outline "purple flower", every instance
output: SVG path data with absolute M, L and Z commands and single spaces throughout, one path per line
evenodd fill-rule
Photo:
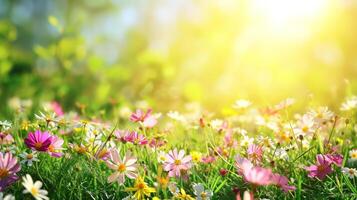
M 13 183 L 20 178 L 15 174 L 20 171 L 21 168 L 17 161 L 17 159 L 10 153 L 8 152 L 4 154 L 2 153 L 0 153 L 0 191 L 2 191 L 7 187 Z
M 166 160 L 164 164 L 164 170 L 169 172 L 168 175 L 170 177 L 180 177 L 183 171 L 184 173 L 192 167 L 191 159 L 192 160 L 191 156 L 185 156 L 185 152 L 184 150 L 180 150 L 178 153 L 177 149 L 176 149 L 169 151 L 169 152 L 166 156 Z
M 25 140 L 25 143 L 30 149 L 40 151 L 46 152 L 50 146 L 52 142 L 52 136 L 47 132 L 41 132 L 40 130 L 36 130 L 35 133 L 30 132 Z
M 308 176 L 312 178 L 318 178 L 321 180 L 322 180 L 329 174 L 333 171 L 331 166 L 332 162 L 331 161 L 327 156 L 320 154 L 316 155 L 317 163 L 316 165 L 312 165 L 308 167 L 305 167 L 305 171 L 306 169 L 309 173 Z

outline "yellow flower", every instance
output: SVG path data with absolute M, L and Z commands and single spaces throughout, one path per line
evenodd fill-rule
M 176 199 L 183 200 L 196 200 L 188 194 L 187 195 L 185 191 L 182 187 L 179 194 L 178 192 L 175 196 Z
M 130 187 L 125 189 L 126 192 L 135 192 L 134 196 L 133 196 L 134 198 L 139 200 L 144 199 L 145 196 L 150 196 L 150 193 L 154 193 L 155 191 L 155 189 L 151 187 L 148 186 L 147 183 L 145 183 L 143 178 L 139 176 L 138 176 L 135 182 L 134 187 Z
M 196 151 L 192 151 L 190 154 L 192 158 L 192 161 L 196 163 L 200 162 L 201 160 L 202 154 L 201 153 Z

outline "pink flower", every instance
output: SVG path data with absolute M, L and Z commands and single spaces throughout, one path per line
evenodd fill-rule
M 130 141 L 131 137 L 130 139 L 130 132 L 126 130 L 118 130 L 114 132 L 114 135 L 118 141 L 125 143 L 129 141 Z
M 287 192 L 291 190 L 293 191 L 297 188 L 294 186 L 292 186 L 288 185 L 288 178 L 279 174 L 273 174 L 272 178 L 272 182 L 276 185 L 280 187 L 284 192 Z
M 168 142 L 159 138 L 154 138 L 150 140 L 149 146 L 152 148 L 157 148 L 163 146 Z
M 260 167 L 254 167 L 252 163 L 248 160 L 239 156 L 236 156 L 235 161 L 236 159 L 236 165 L 238 169 L 238 173 L 242 175 L 245 181 L 255 185 L 268 185 L 272 183 L 272 171 L 269 169 L 264 168 Z
M 250 168 L 245 168 L 243 171 L 243 176 L 245 180 L 246 181 L 252 184 L 257 185 L 268 185 L 272 183 L 271 179 L 272 173 L 273 172 L 269 169 L 264 168 L 260 167 L 254 167 Z
M 316 155 L 317 163 L 316 165 L 312 165 L 308 167 L 305 167 L 305 171 L 306 169 L 309 173 L 308 176 L 312 178 L 318 178 L 321 180 L 322 180 L 329 174 L 333 171 L 331 165 L 332 164 L 331 160 L 327 157 L 321 154 Z
M 130 120 L 134 122 L 138 122 L 142 124 L 143 126 L 147 128 L 151 128 L 155 126 L 157 124 L 157 120 L 155 116 L 152 115 L 152 110 L 150 109 L 149 108 L 145 114 L 141 109 L 137 109 L 136 112 L 132 113 L 130 117 Z
M 262 146 L 254 145 L 256 144 L 253 144 L 249 145 L 249 146 L 247 150 L 248 157 L 251 161 L 255 163 L 260 162 L 261 162 L 263 154 L 263 151 Z
M 182 172 L 185 172 L 192 167 L 192 165 L 191 160 L 192 160 L 191 156 L 185 156 L 185 152 L 184 150 L 180 150 L 179 153 L 176 148 L 173 150 L 169 151 L 169 152 L 166 156 L 166 160 L 164 164 L 164 170 L 169 172 L 168 175 L 170 177 L 175 177 L 173 176 L 180 177 Z
M 39 130 L 38 130 L 34 133 L 30 132 L 25 140 L 25 144 L 30 148 L 34 150 L 46 152 L 44 151 L 47 151 L 52 142 L 52 136 L 47 132 L 42 132 Z
M 48 153 L 53 157 L 61 157 L 63 154 L 60 152 L 59 151 L 63 149 L 62 146 L 64 142 L 63 139 L 60 138 L 56 136 L 52 136 L 51 139 L 51 143 L 48 148 Z
M 7 134 L 7 133 L 0 132 L 0 145 L 5 145 L 10 144 L 14 142 L 14 140 L 11 134 Z
M 54 101 L 52 103 L 51 101 L 51 106 L 53 110 L 56 114 L 58 116 L 63 116 L 64 114 L 64 113 L 61 106 L 58 102 Z
M 244 174 L 244 170 L 248 170 L 248 169 L 253 167 L 253 165 L 248 159 L 240 157 L 238 154 L 235 158 L 235 163 L 239 174 L 243 175 Z
M 131 156 L 131 152 L 127 152 L 123 159 L 120 158 L 119 153 L 117 149 L 114 149 L 110 151 L 110 159 L 106 161 L 106 165 L 110 168 L 115 171 L 115 172 L 108 177 L 108 182 L 110 183 L 116 181 L 121 185 L 125 182 L 125 177 L 127 177 L 130 179 L 135 179 L 137 176 L 137 166 L 136 162 L 137 160 L 135 157 Z
M 343 158 L 343 156 L 339 154 L 326 154 L 325 156 L 330 162 L 335 164 L 336 165 L 340 167 L 342 166 Z
M 217 159 L 213 156 L 209 155 L 206 156 L 201 158 L 201 161 L 206 164 L 212 163 Z
M 135 132 L 132 132 L 128 135 L 126 139 L 128 139 L 126 140 L 134 144 L 141 145 L 145 145 L 149 142 L 148 141 L 145 136 L 134 131 Z
M 20 178 L 15 174 L 18 172 L 19 172 L 21 168 L 17 160 L 11 153 L 8 152 L 4 154 L 2 153 L 0 153 L 0 191 L 2 191 L 7 187 L 13 183 Z

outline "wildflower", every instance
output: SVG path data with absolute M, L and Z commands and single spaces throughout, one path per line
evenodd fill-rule
M 344 103 L 342 103 L 340 110 L 343 111 L 348 111 L 353 109 L 357 107 L 357 96 L 353 96 L 347 99 L 346 100 Z
M 330 159 L 326 158 L 326 156 L 320 154 L 316 156 L 317 162 L 317 164 L 316 165 L 312 165 L 308 167 L 305 167 L 305 169 L 309 172 L 308 176 L 312 178 L 316 177 L 322 180 L 329 174 L 333 171 L 331 166 L 331 162 Z
M 186 122 L 186 118 L 178 112 L 176 111 L 169 111 L 167 114 L 167 116 L 174 120 L 184 123 Z
M 166 153 L 163 151 L 159 151 L 158 154 L 157 159 L 158 157 L 158 162 L 160 163 L 164 163 L 166 160 Z
M 249 146 L 250 145 L 254 142 L 254 138 L 250 138 L 249 136 L 245 135 L 243 135 L 243 139 L 241 140 L 240 145 L 246 147 L 244 146 Z
M 249 145 L 249 146 L 247 150 L 248 157 L 251 161 L 255 163 L 260 162 L 261 162 L 263 154 L 263 148 L 260 146 L 253 144 Z
M 127 136 L 127 141 L 128 141 L 134 144 L 139 145 L 145 145 L 149 142 L 148 141 L 144 135 L 142 134 L 136 133 L 138 132 L 133 131 L 133 133 L 132 131 L 128 137 Z
M 3 193 L 0 193 L 0 200 L 15 200 L 15 197 L 13 195 L 9 194 L 8 193 L 5 197 Z
M 205 190 L 203 184 L 199 183 L 200 184 L 193 184 L 194 193 L 196 196 L 196 200 L 208 200 L 213 196 L 213 192 L 209 190 Z
M 60 152 L 59 151 L 63 149 L 62 146 L 64 142 L 63 139 L 60 138 L 56 136 L 52 136 L 51 139 L 51 143 L 48 148 L 48 153 L 53 157 L 61 157 L 63 154 Z
M 43 122 L 46 123 L 47 126 L 54 127 L 56 124 L 56 119 L 57 121 L 56 114 L 54 113 L 46 113 L 46 114 L 42 112 L 41 111 L 39 115 L 35 114 L 35 118 L 38 120 Z
M 297 187 L 288 185 L 288 178 L 279 174 L 273 174 L 272 177 L 272 182 L 276 185 L 280 187 L 284 192 L 287 192 L 291 190 L 295 190 L 296 188 Z
M 11 134 L 6 133 L 2 132 L 0 132 L 0 145 L 5 145 L 12 144 L 14 141 L 14 139 Z
M 213 163 L 216 159 L 214 156 L 208 155 L 203 157 L 202 156 L 201 161 L 206 164 Z
M 219 170 L 220 175 L 224 177 L 228 172 L 229 171 L 225 169 L 223 168 Z
M 64 113 L 61 106 L 57 101 L 53 101 L 52 103 L 51 101 L 51 108 L 55 113 L 57 116 L 63 116 L 64 114 Z
M 119 153 L 117 149 L 113 149 L 110 153 L 110 158 L 107 162 L 106 160 L 106 165 L 110 168 L 115 171 L 113 174 L 108 177 L 108 181 L 109 183 L 113 182 L 117 180 L 120 185 L 122 185 L 125 181 L 125 177 L 127 177 L 131 179 L 135 179 L 137 176 L 137 166 L 136 161 L 138 160 L 134 157 L 132 157 L 130 152 L 127 152 L 123 159 L 120 158 Z
M 164 146 L 167 142 L 168 141 L 158 138 L 154 138 L 150 140 L 149 145 L 151 148 L 158 148 Z
M 2 121 L 0 121 L 0 130 L 5 130 L 5 131 L 11 128 L 12 126 L 12 124 L 6 120 Z
M 181 188 L 179 192 L 174 195 L 175 198 L 181 200 L 196 200 L 188 194 L 187 194 L 183 188 Z
M 201 161 L 202 155 L 201 153 L 196 151 L 192 151 L 190 154 L 193 162 L 195 163 L 199 163 Z
M 272 173 L 270 169 L 268 169 L 260 167 L 256 167 L 248 168 L 247 167 L 243 169 L 243 174 L 244 180 L 254 185 L 268 185 L 272 183 L 271 180 Z
M 76 153 L 80 154 L 84 154 L 88 151 L 87 147 L 82 144 L 78 145 L 79 144 L 71 144 L 69 145 Z
M 47 132 L 41 132 L 40 130 L 36 130 L 34 133 L 30 132 L 25 140 L 25 144 L 30 148 L 33 150 L 42 151 L 44 152 L 47 151 L 52 142 L 52 136 Z
M 332 113 L 328 108 L 329 107 L 319 107 L 319 108 L 315 110 L 311 110 L 308 114 L 314 118 L 316 122 L 322 124 L 332 119 L 333 115 L 333 111 Z
M 175 177 L 173 176 L 180 177 L 182 172 L 182 171 L 186 171 L 191 168 L 191 160 L 192 160 L 191 156 L 185 156 L 185 152 L 184 150 L 180 150 L 178 153 L 177 149 L 176 149 L 169 151 L 169 152 L 166 156 L 166 160 L 164 164 L 164 170 L 169 172 L 169 177 Z
M 315 132 L 315 125 L 314 118 L 309 115 L 305 114 L 306 115 L 303 115 L 301 119 L 297 122 L 297 126 L 294 130 L 294 133 L 299 136 L 302 135 L 302 136 L 309 135 L 310 135 Z
M 47 196 L 48 192 L 46 190 L 42 189 L 41 190 L 42 184 L 42 182 L 38 181 L 37 180 L 34 184 L 32 177 L 28 174 L 26 174 L 26 175 L 23 179 L 22 185 L 26 188 L 25 189 L 23 192 L 24 194 L 29 193 L 37 200 L 47 200 L 49 199 Z
M 357 160 L 357 149 L 352 149 L 354 150 L 350 150 L 349 153 L 350 159 L 353 161 Z
M 252 163 L 248 160 L 237 155 L 235 158 L 236 162 L 236 166 L 239 174 L 243 175 L 245 181 L 251 183 L 255 185 L 268 185 L 272 183 L 271 181 L 272 173 L 270 169 L 268 169 L 260 167 L 254 167 Z
M 10 153 L 0 153 L 0 191 L 2 191 L 8 186 L 15 182 L 17 179 L 18 181 L 18 176 L 15 174 L 20 171 L 21 168 L 17 161 L 17 159 Z
M 157 123 L 157 120 L 155 116 L 153 115 L 152 114 L 152 110 L 150 109 L 149 108 L 145 114 L 141 109 L 137 109 L 136 112 L 132 113 L 130 117 L 130 120 L 134 122 L 138 122 L 142 124 L 145 127 L 150 128 L 154 127 Z
M 233 108 L 238 109 L 243 109 L 248 107 L 252 104 L 251 102 L 247 100 L 241 99 L 242 100 L 238 100 L 234 103 Z
M 340 167 L 341 165 L 342 167 L 343 157 L 343 156 L 339 154 L 327 154 L 325 155 L 326 159 L 327 159 L 332 163 Z
M 351 168 L 343 167 L 341 170 L 341 171 L 352 179 L 352 178 L 357 177 L 357 170 L 353 168 Z
M 135 194 L 133 196 L 135 199 L 140 200 L 144 199 L 147 195 L 148 196 L 152 195 L 150 194 L 155 192 L 155 189 L 151 187 L 149 187 L 142 177 L 138 176 L 135 181 L 135 183 L 133 187 L 126 188 L 125 191 L 130 192 L 135 192 Z
M 19 156 L 24 159 L 21 162 L 21 163 L 26 164 L 29 166 L 32 166 L 33 162 L 36 162 L 40 160 L 37 158 L 37 154 L 36 152 L 32 152 L 28 153 L 27 152 L 23 152 L 23 153 L 19 155 Z
M 125 143 L 129 141 L 130 141 L 130 132 L 125 130 L 118 130 L 114 132 L 114 135 L 117 141 L 119 141 Z
M 224 143 L 226 147 L 235 148 L 237 145 L 237 141 L 233 139 L 232 132 L 230 128 L 225 135 L 224 138 Z

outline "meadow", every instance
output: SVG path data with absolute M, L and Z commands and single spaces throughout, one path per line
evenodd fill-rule
M 195 0 L 147 1 L 105 0 L 67 0 L 57 1 L 35 0 L 0 0 L 0 200 L 29 199 L 45 200 L 49 199 L 138 200 L 187 200 L 320 199 L 357 200 L 357 58 L 357 30 L 354 25 L 357 14 L 357 3 L 353 0 L 336 1 L 330 0 L 223 0 L 217 1 Z

